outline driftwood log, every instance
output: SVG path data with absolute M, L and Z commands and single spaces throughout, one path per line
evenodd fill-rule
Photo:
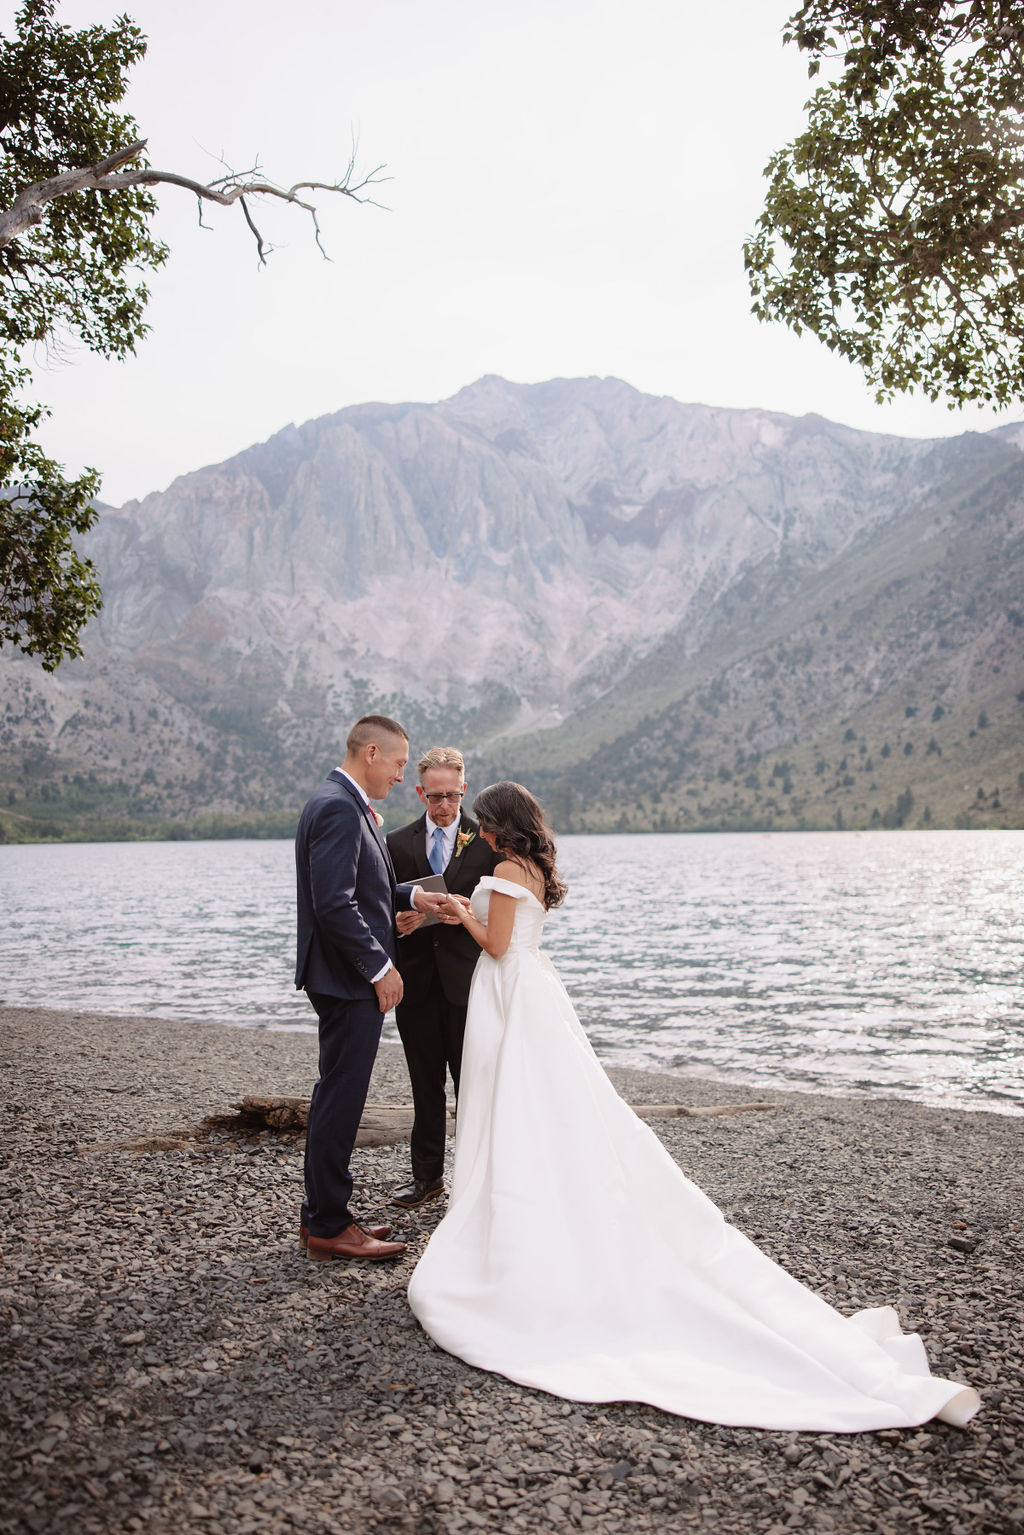
M 305 1133 L 309 1104 L 305 1098 L 243 1098 L 240 1104 L 233 1104 L 229 1114 L 208 1114 L 202 1124 L 171 1131 L 142 1141 L 113 1142 L 123 1151 L 176 1151 L 185 1145 L 208 1141 L 213 1136 L 257 1136 L 270 1129 L 280 1136 L 300 1136 Z M 413 1104 L 366 1104 L 355 1143 L 360 1147 L 390 1147 L 408 1140 L 413 1129 Z M 727 1114 L 744 1114 L 775 1107 L 775 1104 L 712 1104 L 705 1108 L 690 1108 L 685 1104 L 633 1104 L 633 1111 L 643 1119 L 709 1119 Z M 448 1134 L 454 1135 L 454 1104 L 448 1106 Z M 90 1150 L 102 1150 L 99 1144 Z
M 148 1152 L 179 1149 L 186 1144 L 206 1141 L 217 1135 L 251 1136 L 270 1131 L 281 1135 L 297 1137 L 305 1133 L 309 1102 L 304 1098 L 280 1096 L 247 1096 L 239 1103 L 232 1105 L 229 1113 L 207 1116 L 201 1124 L 140 1141 L 117 1143 L 125 1149 Z M 413 1105 L 369 1104 L 365 1107 L 356 1141 L 357 1146 L 370 1147 L 398 1144 L 410 1138 L 414 1114 Z M 746 1112 L 771 1110 L 774 1104 L 752 1101 L 739 1104 L 693 1107 L 677 1104 L 634 1105 L 634 1113 L 646 1120 L 727 1116 Z M 455 1132 L 455 1109 L 449 1104 L 447 1135 Z
M 292 1097 L 261 1097 L 247 1096 L 238 1104 L 232 1105 L 233 1113 L 210 1116 L 202 1122 L 206 1132 L 232 1133 L 250 1136 L 270 1129 L 284 1135 L 300 1136 L 305 1132 L 308 1114 L 308 1100 Z M 413 1123 L 413 1105 L 388 1105 L 366 1104 L 356 1139 L 356 1146 L 379 1146 L 396 1144 L 409 1139 Z M 447 1132 L 454 1134 L 454 1112 L 450 1108 Z
M 304 1099 L 289 1097 L 247 1097 L 233 1107 L 234 1113 L 209 1117 L 203 1125 L 211 1131 L 253 1134 L 268 1130 L 290 1135 L 301 1135 L 306 1129 L 308 1102 Z M 378 1146 L 398 1143 L 409 1138 L 413 1122 L 413 1105 L 391 1105 L 369 1104 L 365 1108 L 356 1142 L 356 1146 Z M 732 1115 L 745 1112 L 770 1110 L 774 1105 L 764 1102 L 750 1102 L 742 1104 L 696 1107 L 673 1104 L 635 1105 L 634 1110 L 642 1119 L 697 1118 Z M 453 1135 L 455 1126 L 454 1108 L 450 1105 L 447 1132 Z
M 724 1117 L 754 1111 L 770 1111 L 776 1106 L 770 1102 L 751 1101 L 738 1104 L 691 1107 L 677 1104 L 632 1105 L 634 1112 L 639 1117 L 645 1120 L 680 1118 Z

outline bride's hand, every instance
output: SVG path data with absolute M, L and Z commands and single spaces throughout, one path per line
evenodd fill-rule
M 443 914 L 449 921 L 462 922 L 470 907 L 470 901 L 465 897 L 448 892 L 443 910 Z

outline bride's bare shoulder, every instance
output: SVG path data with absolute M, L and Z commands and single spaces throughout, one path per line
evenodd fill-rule
M 529 888 L 525 870 L 522 865 L 517 862 L 509 860 L 503 860 L 496 865 L 493 871 L 493 877 L 501 879 Z
M 513 860 L 503 860 L 494 869 L 493 876 L 518 885 L 541 899 L 539 892 L 543 892 L 543 879 L 533 867 Z

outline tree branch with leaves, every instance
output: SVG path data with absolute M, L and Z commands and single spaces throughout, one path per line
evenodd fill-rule
M 353 154 L 339 179 L 277 186 L 254 169 L 208 181 L 150 167 L 136 121 L 116 109 L 127 92 L 129 72 L 147 51 L 145 37 L 128 16 L 75 31 L 53 21 L 59 0 L 23 0 L 10 38 L 0 38 L 0 647 L 9 642 L 53 670 L 63 657 L 81 654 L 80 630 L 102 603 L 94 569 L 75 544 L 95 522 L 100 476 L 94 468 L 70 479 L 35 440 L 48 411 L 22 399 L 31 377 L 28 363 L 39 348 L 56 353 L 71 338 L 103 357 L 124 360 L 148 331 L 143 319 L 148 293 L 142 275 L 163 265 L 169 251 L 150 234 L 155 186 L 173 186 L 193 194 L 199 205 L 237 206 L 253 236 L 261 264 L 270 252 L 254 214 L 254 204 L 270 199 L 295 206 L 310 216 L 317 245 L 324 254 L 313 194 L 320 192 L 369 203 L 382 168 L 358 177 Z
M 1024 395 L 1024 11 L 1019 0 L 808 0 L 791 19 L 784 37 L 809 55 L 809 74 L 835 73 L 808 101 L 806 131 L 770 158 L 765 208 L 744 251 L 756 317 L 814 333 L 825 345 L 861 366 L 881 402 L 914 389 L 957 405 L 972 401 L 1005 404 Z

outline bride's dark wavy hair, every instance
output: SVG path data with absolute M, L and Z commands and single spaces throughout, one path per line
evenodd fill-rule
M 553 834 L 546 822 L 540 805 L 525 787 L 513 781 L 503 781 L 485 788 L 474 800 L 473 812 L 483 828 L 493 833 L 499 850 L 517 861 L 529 860 L 541 873 L 544 885 L 543 904 L 547 910 L 559 905 L 566 895 L 568 887 L 558 876 Z

